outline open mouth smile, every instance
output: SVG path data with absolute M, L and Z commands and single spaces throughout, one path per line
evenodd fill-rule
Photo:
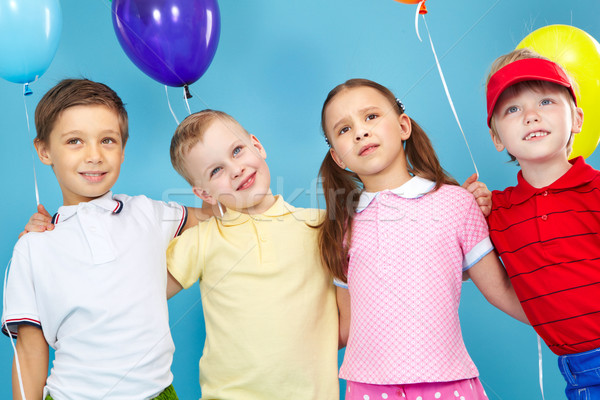
M 254 172 L 238 186 L 237 191 L 244 190 L 252 186 L 255 180 L 256 174 L 256 172 Z
M 96 182 L 100 182 L 107 173 L 105 172 L 79 172 L 80 176 L 81 176 L 88 181 L 93 183 Z
M 550 133 L 546 131 L 535 131 L 537 132 L 532 132 L 525 136 L 523 140 L 528 141 L 538 137 L 543 137 L 549 135 Z

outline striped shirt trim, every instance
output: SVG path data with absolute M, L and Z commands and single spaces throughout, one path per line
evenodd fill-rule
M 41 323 L 35 319 L 27 318 L 18 318 L 14 319 L 7 319 L 2 326 L 2 332 L 7 336 L 17 337 L 17 327 L 24 324 L 33 326 L 37 327 L 41 329 Z M 8 330 L 10 330 L 10 334 L 9 336 Z
M 175 237 L 179 236 L 182 233 L 183 229 L 187 222 L 188 216 L 188 211 L 187 207 L 182 205 L 182 209 L 183 213 L 182 218 L 174 236 Z

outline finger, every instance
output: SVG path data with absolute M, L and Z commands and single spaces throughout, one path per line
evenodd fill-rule
M 477 173 L 473 173 L 462 185 L 463 188 L 467 188 L 478 179 L 478 175 Z
M 37 212 L 48 217 L 51 218 L 51 216 L 42 204 L 39 204 L 37 207 Z
M 47 230 L 48 230 L 48 228 L 46 224 L 37 224 L 30 222 L 25 227 L 25 233 L 30 232 L 43 232 Z

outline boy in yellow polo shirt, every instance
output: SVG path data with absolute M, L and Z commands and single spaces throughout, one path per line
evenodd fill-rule
M 189 116 L 177 128 L 171 144 L 171 157 L 174 168 L 193 186 L 194 193 L 204 201 L 227 209 L 220 217 L 213 217 L 190 229 L 170 244 L 167 256 L 170 277 L 169 296 L 199 280 L 206 326 L 206 342 L 200 362 L 200 383 L 203 399 L 265 400 L 263 399 L 339 400 L 339 387 L 337 375 L 338 317 L 334 288 L 331 277 L 321 263 L 317 245 L 317 229 L 311 228 L 323 218 L 320 210 L 295 208 L 270 192 L 270 175 L 264 148 L 256 137 L 250 134 L 232 117 L 220 111 L 206 110 Z

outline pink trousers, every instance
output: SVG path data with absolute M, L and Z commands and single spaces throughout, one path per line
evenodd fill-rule
M 347 381 L 345 400 L 435 400 L 439 399 L 444 400 L 487 400 L 488 398 L 478 378 L 476 377 L 469 379 L 447 382 L 423 383 L 396 385 L 378 385 Z

